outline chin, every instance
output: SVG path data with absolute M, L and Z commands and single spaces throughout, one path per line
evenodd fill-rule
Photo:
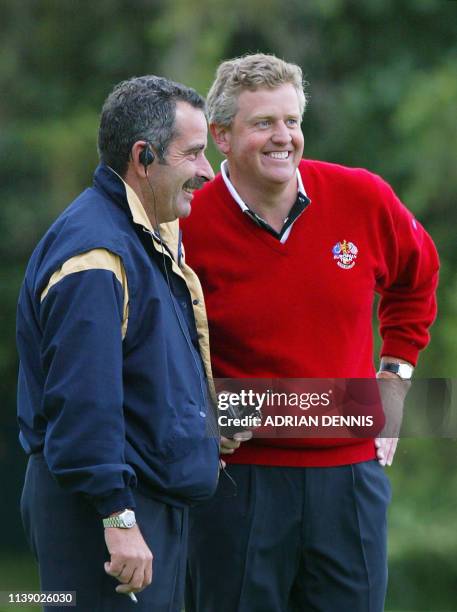
M 180 219 L 186 218 L 190 215 L 191 211 L 191 205 L 188 203 L 184 204 L 186 205 L 181 205 L 177 210 L 177 218 L 182 218 Z
M 293 179 L 296 175 L 296 167 L 294 166 L 292 167 L 284 168 L 262 173 L 263 178 L 269 182 L 279 184 L 288 182 Z
M 285 173 L 277 173 L 266 175 L 265 177 L 268 182 L 278 184 L 278 185 L 282 184 L 286 184 L 290 182 L 295 176 L 296 175 L 295 170 L 294 171 Z

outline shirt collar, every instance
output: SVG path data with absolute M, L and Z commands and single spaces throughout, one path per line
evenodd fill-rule
M 249 208 L 242 199 L 236 190 L 231 181 L 229 177 L 228 170 L 228 160 L 224 160 L 221 164 L 221 174 L 225 184 L 230 193 L 234 199 L 243 211 L 249 210 Z M 298 189 L 297 190 L 298 193 L 302 193 L 307 199 L 309 199 L 305 190 L 300 172 L 297 167 L 296 173 Z
M 140 226 L 148 233 L 152 236 L 155 249 L 160 251 L 160 237 L 165 246 L 176 260 L 180 249 L 180 239 L 179 220 L 159 224 L 160 235 L 152 225 L 140 200 L 133 188 L 112 168 L 104 164 L 100 164 L 95 173 L 95 183 L 98 185 L 123 207 L 128 209 L 134 223 Z
M 221 164 L 221 174 L 225 184 L 230 193 L 242 211 L 250 216 L 252 220 L 265 229 L 279 238 L 281 243 L 285 243 L 290 234 L 293 225 L 296 220 L 311 201 L 308 197 L 305 191 L 301 175 L 298 169 L 296 170 L 297 184 L 297 194 L 298 198 L 291 210 L 292 215 L 288 219 L 282 232 L 279 234 L 274 230 L 270 226 L 248 207 L 236 190 L 229 177 L 228 170 L 228 161 L 224 160 Z

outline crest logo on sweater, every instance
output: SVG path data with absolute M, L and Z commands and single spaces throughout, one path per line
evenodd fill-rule
M 351 269 L 355 265 L 358 252 L 358 249 L 354 243 L 344 240 L 341 242 L 336 243 L 332 249 L 333 258 L 338 261 L 336 262 L 339 267 L 345 269 Z

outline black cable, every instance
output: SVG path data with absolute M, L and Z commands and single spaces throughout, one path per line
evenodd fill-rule
M 167 268 L 164 246 L 164 242 L 160 232 L 160 225 L 157 214 L 156 201 L 155 193 L 149 178 L 147 165 L 145 168 L 145 173 L 147 182 L 153 197 L 153 203 L 154 215 L 157 226 L 157 233 L 160 244 L 164 270 L 170 298 L 179 326 L 191 353 L 194 365 L 199 379 L 201 392 L 203 401 L 203 405 L 206 412 L 208 402 L 212 401 L 205 391 L 202 384 L 202 377 L 200 373 L 200 369 L 195 354 L 195 350 L 192 345 L 191 341 L 185 331 L 179 315 L 173 294 Z M 215 424 L 210 417 L 209 422 L 209 433 L 211 437 L 219 438 L 220 434 L 217 425 L 217 412 L 215 415 Z

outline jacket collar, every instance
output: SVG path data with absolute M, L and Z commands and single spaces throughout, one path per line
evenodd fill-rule
M 127 212 L 135 224 L 139 225 L 153 237 L 154 248 L 160 251 L 160 240 L 158 234 L 154 229 L 136 193 L 130 185 L 124 181 L 118 173 L 105 164 L 99 164 L 94 174 L 94 186 L 104 192 L 123 209 Z M 178 261 L 179 239 L 179 223 L 176 219 L 175 221 L 159 224 L 160 234 L 163 241 L 171 252 L 175 260 Z
M 189 290 L 191 298 L 195 307 L 194 314 L 201 354 L 209 383 L 210 392 L 213 402 L 217 402 L 213 383 L 209 347 L 209 335 L 203 291 L 197 276 L 193 270 L 186 264 L 183 250 L 181 246 L 181 234 L 178 220 L 167 223 L 160 224 L 160 235 L 167 248 L 162 251 L 160 240 L 153 228 L 136 193 L 113 169 L 101 163 L 97 168 L 94 175 L 94 187 L 103 192 L 129 215 L 133 222 L 151 235 L 153 244 L 156 251 L 170 258 L 173 272 L 184 280 Z

